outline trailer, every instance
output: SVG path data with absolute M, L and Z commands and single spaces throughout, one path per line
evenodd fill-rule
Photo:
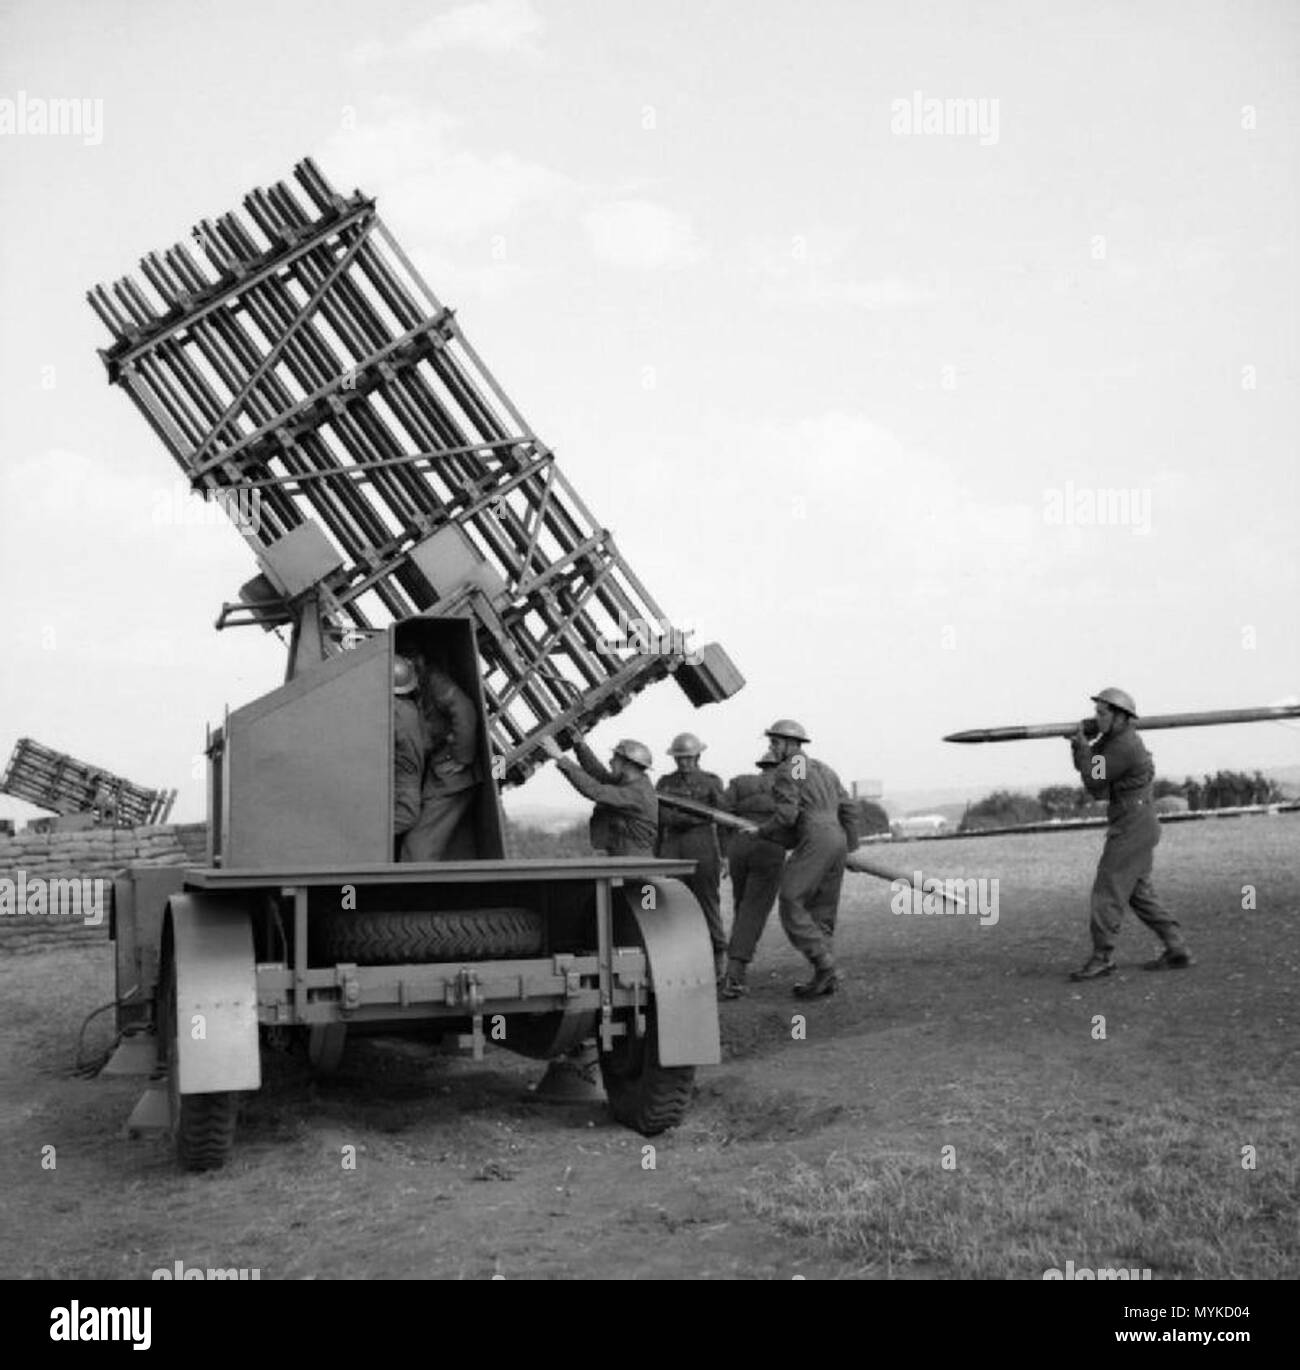
M 256 556 L 259 572 L 218 615 L 217 624 L 289 632 L 285 684 L 231 712 L 208 735 L 209 853 L 201 868 L 130 870 L 114 883 L 113 918 L 121 1047 L 107 1069 L 150 1075 L 131 1125 L 169 1128 L 183 1168 L 214 1169 L 231 1153 L 240 1098 L 261 1086 L 261 1050 L 269 1041 L 298 1040 L 317 1069 L 336 1067 L 350 1035 L 376 1031 L 458 1039 L 480 1056 L 490 1044 L 550 1060 L 593 1042 L 613 1117 L 649 1136 L 677 1124 L 689 1104 L 695 1067 L 720 1060 L 713 960 L 702 913 L 684 882 L 691 862 L 599 857 L 561 862 L 508 859 L 499 789 L 522 782 L 545 759 L 544 738 L 566 744 L 653 684 L 673 676 L 695 707 L 731 697 L 744 680 L 718 644 L 695 645 L 666 618 L 516 409 L 360 192 L 340 197 L 309 160 L 295 167 L 296 192 L 285 182 L 247 196 L 244 210 L 196 226 L 194 243 L 143 258 L 143 284 L 127 277 L 88 296 L 114 340 L 101 354 L 111 380 L 129 395 L 198 494 L 221 503 Z M 442 862 L 395 861 L 393 684 L 395 657 L 437 663 L 472 702 L 478 722 L 474 798 Z

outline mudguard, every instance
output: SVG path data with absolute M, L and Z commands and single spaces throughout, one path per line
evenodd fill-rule
M 628 878 L 623 887 L 626 901 L 621 910 L 616 903 L 615 940 L 628 937 L 627 917 L 632 920 L 638 941 L 645 949 L 656 1008 L 659 1062 L 665 1066 L 719 1064 L 721 1059 L 719 1025 L 713 951 L 703 913 L 691 890 L 680 881 Z
M 251 918 L 247 905 L 236 897 L 192 893 L 175 895 L 169 900 L 167 918 L 176 965 L 178 1064 L 179 1093 L 184 1094 L 256 1090 L 261 1086 L 255 960 Z

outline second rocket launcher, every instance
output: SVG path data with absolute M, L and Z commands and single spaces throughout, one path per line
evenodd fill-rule
M 1146 731 L 1187 727 L 1198 727 L 1300 718 L 1300 704 L 1282 704 L 1255 708 L 1194 712 L 1137 717 L 1130 726 Z M 1081 724 L 1076 722 L 977 729 L 954 733 L 943 737 L 944 742 L 965 743 L 997 742 L 1074 736 Z M 1096 721 L 1090 719 L 1083 722 L 1084 736 L 1096 736 Z
M 661 805 L 707 819 L 720 826 L 751 833 L 757 831 L 758 824 L 693 800 L 670 795 L 660 794 L 658 798 Z M 894 882 L 898 881 L 915 888 L 915 874 L 897 870 L 872 860 L 857 852 L 852 852 L 846 857 L 846 869 Z M 950 901 L 959 907 L 966 907 L 966 900 L 936 877 L 922 880 L 922 892 L 932 892 Z

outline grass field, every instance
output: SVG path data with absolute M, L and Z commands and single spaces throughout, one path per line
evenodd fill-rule
M 10 1238 L 0 1255 L 0 1276 L 141 1277 L 171 1262 L 260 1268 L 262 1278 L 344 1277 L 551 1278 L 754 1277 L 1039 1279 L 1051 1267 L 1151 1269 L 1153 1279 L 1294 1277 L 1300 1267 L 1300 1044 L 1295 1005 L 1300 966 L 1300 814 L 1168 827 L 1157 855 L 1156 886 L 1181 919 L 1198 964 L 1191 971 L 1150 975 L 1138 968 L 1156 947 L 1136 920 L 1124 926 L 1116 976 L 1078 986 L 1065 975 L 1087 955 L 1087 891 L 1102 835 L 1093 831 L 877 847 L 895 867 L 999 882 L 999 921 L 891 914 L 888 885 L 860 875 L 847 879 L 837 949 L 848 976 L 842 993 L 807 1007 L 789 995 L 803 968 L 773 921 L 759 951 L 750 999 L 722 1006 L 724 1064 L 699 1071 L 696 1103 L 681 1129 L 656 1141 L 649 1169 L 644 1139 L 611 1125 L 599 1107 L 546 1107 L 528 1093 L 543 1067 L 501 1052 L 479 1064 L 403 1042 L 357 1042 L 334 1079 L 315 1081 L 295 1059 L 269 1056 L 265 1088 L 249 1100 L 232 1164 L 212 1176 L 177 1175 L 161 1141 L 126 1141 L 119 1130 L 139 1090 L 135 1082 L 69 1074 L 80 1019 L 112 994 L 109 949 L 82 945 L 0 958 L 0 1018 L 6 1032 L 0 1134 L 12 1163 L 0 1179 Z M 361 1158 L 355 1172 L 339 1165 L 347 1145 Z M 57 1167 L 41 1168 L 44 1146 L 56 1147 Z M 108 1037 L 103 1018 L 89 1032 L 92 1046 Z

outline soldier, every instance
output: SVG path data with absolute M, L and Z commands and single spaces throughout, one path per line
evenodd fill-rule
M 1125 908 L 1129 907 L 1164 943 L 1163 955 L 1143 965 L 1146 970 L 1181 969 L 1192 964 L 1177 921 L 1161 906 L 1151 881 L 1154 850 L 1160 839 L 1160 827 L 1152 801 L 1153 761 L 1132 722 L 1138 717 L 1134 700 L 1126 691 L 1111 687 L 1092 697 L 1099 735 L 1091 744 L 1085 736 L 1083 722 L 1070 741 L 1074 764 L 1089 794 L 1108 800 L 1108 828 L 1091 895 L 1090 925 L 1094 951 L 1084 966 L 1070 975 L 1075 982 L 1107 975 L 1115 969 L 1113 949 Z
M 422 716 L 412 697 L 418 687 L 418 680 L 412 662 L 398 655 L 394 660 L 393 695 L 394 740 L 393 753 L 394 800 L 394 857 L 399 856 L 402 839 L 418 819 L 422 800 L 422 787 L 427 751 L 427 744 Z
M 721 856 L 716 827 L 711 821 L 664 806 L 660 808 L 656 855 L 663 858 L 694 860 L 696 864 L 694 874 L 686 880 L 703 910 L 714 952 L 716 979 L 722 981 L 726 966 L 727 942 L 720 911 Z M 676 762 L 676 773 L 660 778 L 656 786 L 657 793 L 686 798 L 720 810 L 728 807 L 721 777 L 700 768 L 700 755 L 706 746 L 694 734 L 684 733 L 674 738 L 667 752 Z
M 791 850 L 781 877 L 779 903 L 781 922 L 792 944 L 809 959 L 814 970 L 811 980 L 794 986 L 796 997 L 811 998 L 834 993 L 841 979 L 834 963 L 832 943 L 847 853 L 858 846 L 857 809 L 831 767 L 802 753 L 802 746 L 810 740 L 801 724 L 786 718 L 773 724 L 766 733 L 778 762 L 773 781 L 774 813 L 759 826 L 758 836 L 780 841 Z
M 1197 811 L 1201 808 L 1202 800 L 1202 788 L 1192 777 L 1188 777 L 1184 784 L 1190 811 Z
M 650 750 L 637 740 L 623 739 L 616 745 L 607 768 L 579 735 L 575 740 L 576 762 L 564 756 L 554 737 L 543 737 L 541 747 L 578 791 L 595 802 L 589 830 L 592 847 L 607 856 L 652 856 L 657 831 L 659 802 L 646 774 L 653 764 Z M 538 1096 L 559 1102 L 585 1103 L 600 1096 L 598 1048 L 592 1039 L 578 1045 L 565 1056 L 552 1060 L 538 1088 Z
M 658 825 L 658 802 L 646 773 L 653 763 L 649 749 L 639 742 L 629 739 L 621 740 L 615 748 L 608 767 L 603 765 L 581 737 L 574 740 L 577 762 L 565 757 L 553 737 L 545 737 L 541 745 L 575 789 L 596 803 L 589 826 L 592 847 L 610 856 L 652 856 Z
M 726 969 L 719 996 L 730 1001 L 748 993 L 746 982 L 747 970 L 779 892 L 786 851 L 780 842 L 743 831 L 731 834 L 727 853 L 734 903 L 734 914 Z M 775 802 L 772 794 L 773 772 L 778 762 L 770 751 L 757 760 L 758 773 L 733 777 L 726 790 L 727 807 L 737 815 L 761 824 L 774 812 Z
M 436 861 L 445 859 L 463 818 L 469 813 L 482 778 L 477 757 L 478 714 L 468 695 L 436 663 L 426 665 L 422 712 L 427 749 L 419 818 L 404 837 L 401 853 L 402 861 Z M 474 859 L 474 850 L 464 852 L 465 859 Z

